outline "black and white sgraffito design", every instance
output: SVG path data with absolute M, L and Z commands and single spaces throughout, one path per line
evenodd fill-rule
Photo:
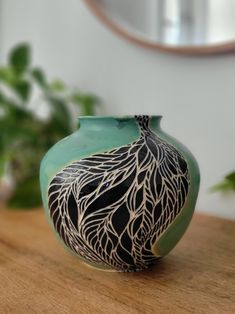
M 65 243 L 69 247 L 80 256 L 93 263 L 124 271 L 135 271 L 143 269 L 154 263 L 156 259 L 151 249 L 154 243 L 173 221 L 180 212 L 185 202 L 189 188 L 189 176 L 187 164 L 183 156 L 171 145 L 152 132 L 149 126 L 149 116 L 136 116 L 136 120 L 140 128 L 140 137 L 135 141 L 125 146 L 91 156 L 72 163 L 56 175 L 50 183 L 48 194 L 50 215 L 56 230 Z

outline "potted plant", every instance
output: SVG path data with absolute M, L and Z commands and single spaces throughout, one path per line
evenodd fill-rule
M 49 81 L 41 68 L 33 66 L 31 60 L 31 49 L 30 45 L 26 43 L 22 43 L 13 48 L 9 53 L 6 65 L 0 67 L 0 202 L 6 202 L 8 207 L 20 207 L 27 208 L 36 207 L 41 204 L 41 199 L 38 178 L 38 173 L 40 161 L 45 152 L 56 142 L 73 131 L 75 127 L 77 114 L 84 115 L 94 115 L 96 107 L 99 103 L 99 99 L 95 95 L 88 93 L 84 93 L 77 89 L 70 89 L 60 80 Z
M 234 219 L 234 215 L 231 210 L 234 209 L 235 201 L 235 171 L 232 171 L 226 175 L 223 180 L 211 188 L 212 192 L 220 192 L 220 195 L 218 195 L 217 202 L 223 206 L 223 216 L 232 219 Z
M 235 192 L 235 171 L 231 171 L 233 172 L 228 173 L 221 182 L 212 187 L 212 189 L 213 191 L 228 192 L 228 193 L 233 192 L 231 193 Z

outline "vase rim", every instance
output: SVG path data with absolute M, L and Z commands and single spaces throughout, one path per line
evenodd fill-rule
M 90 115 L 80 116 L 78 117 L 79 121 L 81 119 L 113 119 L 122 120 L 131 119 L 135 119 L 136 116 L 147 116 L 151 118 L 161 119 L 162 117 L 162 115 L 145 115 L 143 114 L 139 115 L 135 114 L 137 115 L 100 115 L 88 116 Z

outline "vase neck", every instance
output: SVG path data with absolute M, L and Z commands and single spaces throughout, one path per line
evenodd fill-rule
M 129 128 L 134 129 L 132 128 L 138 129 L 145 128 L 148 126 L 155 129 L 160 127 L 160 124 L 161 116 L 144 116 L 138 115 L 140 116 L 83 116 L 79 117 L 79 124 L 80 128 L 86 128 L 96 130 L 102 129 L 106 128 L 110 130 L 113 128 L 123 129 L 124 128 L 128 131 Z

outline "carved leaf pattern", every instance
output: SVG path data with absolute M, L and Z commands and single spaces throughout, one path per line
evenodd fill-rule
M 183 156 L 173 147 L 150 130 L 149 125 L 150 116 L 135 116 L 140 128 L 140 137 L 132 143 L 100 154 L 96 154 L 72 163 L 57 174 L 50 183 L 48 194 L 50 214 L 55 228 L 65 244 L 80 256 L 91 262 L 124 271 L 136 271 L 147 267 L 155 262 L 157 258 L 151 250 L 153 245 L 161 235 L 175 219 L 180 212 L 186 200 L 190 183 L 187 164 Z

